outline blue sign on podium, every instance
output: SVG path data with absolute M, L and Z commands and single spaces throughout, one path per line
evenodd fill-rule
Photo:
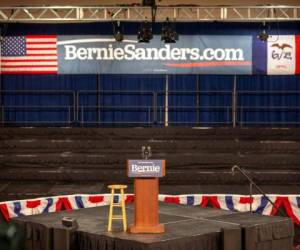
M 151 177 L 157 177 L 155 178 L 163 177 L 165 174 L 165 160 L 153 159 L 141 159 L 143 160 L 129 159 L 131 160 L 127 160 L 128 176 L 129 177 L 146 177 L 144 178 Z

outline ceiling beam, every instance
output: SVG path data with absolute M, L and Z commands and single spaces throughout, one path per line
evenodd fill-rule
M 143 21 L 152 19 L 152 9 L 149 7 L 133 6 L 88 6 L 84 7 L 80 6 L 33 6 L 31 7 L 0 7 L 0 22 L 25 22 L 38 23 L 53 22 L 57 23 L 74 22 L 114 21 L 112 20 L 127 21 Z M 158 6 L 155 10 L 155 20 L 159 22 L 165 21 L 168 16 L 173 21 L 184 22 L 202 22 L 206 21 L 241 22 L 281 21 L 300 21 L 300 6 L 271 6 L 266 6 L 180 6 L 173 7 L 165 6 Z

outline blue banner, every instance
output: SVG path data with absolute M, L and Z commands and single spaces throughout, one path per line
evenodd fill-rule
M 268 41 L 260 41 L 257 37 L 247 36 L 219 36 L 215 35 L 205 36 L 196 35 L 188 36 L 181 36 L 177 43 L 165 44 L 158 35 L 148 43 L 138 43 L 135 36 L 128 36 L 121 42 L 117 42 L 110 36 L 101 36 L 97 35 L 85 36 L 30 35 L 24 36 L 8 36 L 3 38 L 1 42 L 1 74 L 8 74 L 234 74 L 239 75 L 244 74 L 291 75 L 300 73 L 300 35 L 285 35 L 269 36 Z
M 252 74 L 252 36 L 202 36 L 198 35 L 188 36 L 180 36 L 180 40 L 175 43 L 167 44 L 160 40 L 160 36 L 156 36 L 148 43 L 138 43 L 135 36 L 126 36 L 126 39 L 121 42 L 117 42 L 110 36 L 92 36 L 57 36 L 57 58 L 58 62 L 57 71 L 58 74 Z

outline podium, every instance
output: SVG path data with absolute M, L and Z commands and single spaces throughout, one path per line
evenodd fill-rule
M 154 160 L 144 159 L 142 160 L 127 160 L 127 167 L 128 177 L 134 177 L 134 193 L 135 197 L 134 210 L 134 223 L 129 229 L 130 233 L 164 233 L 164 225 L 160 224 L 159 225 L 158 205 L 159 183 L 159 177 L 165 176 L 165 160 Z

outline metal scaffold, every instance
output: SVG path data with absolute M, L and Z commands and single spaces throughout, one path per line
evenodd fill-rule
M 0 7 L 0 22 L 82 22 L 119 20 L 120 21 L 136 21 L 151 20 L 154 15 L 156 21 L 165 21 L 167 17 L 176 21 L 183 22 L 212 21 L 228 21 L 249 22 L 272 21 L 300 21 L 300 6 L 268 6 L 174 6 L 156 6 L 155 8 L 139 6 L 51 6 L 17 7 Z

